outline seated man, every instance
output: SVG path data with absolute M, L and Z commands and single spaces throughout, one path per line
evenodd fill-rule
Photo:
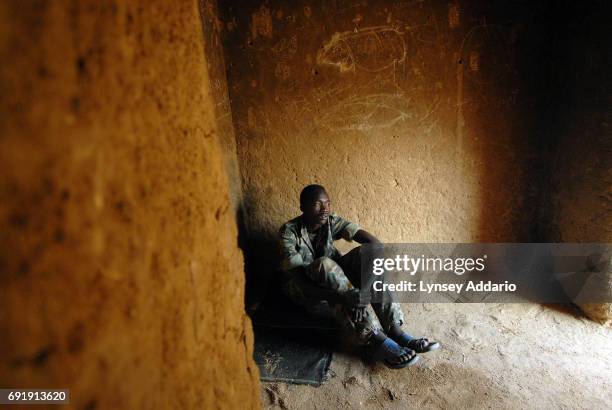
M 424 338 L 416 339 L 402 331 L 403 314 L 398 303 L 384 303 L 368 305 L 360 302 L 361 272 L 360 246 L 343 256 L 334 246 L 334 240 L 342 238 L 360 243 L 380 243 L 373 235 L 360 228 L 357 224 L 348 221 L 330 212 L 330 200 L 324 188 L 319 185 L 308 185 L 300 193 L 300 207 L 302 215 L 284 224 L 280 230 L 282 258 L 281 269 L 284 274 L 283 291 L 297 304 L 315 314 L 325 300 L 331 308 L 337 321 L 351 334 L 354 343 L 367 347 L 375 359 L 380 359 L 390 368 L 402 368 L 418 361 L 416 354 L 436 349 L 441 345 L 437 342 L 431 342 Z

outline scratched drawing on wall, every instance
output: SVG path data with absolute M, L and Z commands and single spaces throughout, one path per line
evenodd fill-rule
M 435 107 L 431 107 L 431 111 L 425 112 L 415 109 L 415 105 L 410 96 L 402 94 L 370 94 L 370 95 L 350 97 L 334 104 L 333 108 L 320 115 L 316 122 L 320 125 L 333 130 L 357 130 L 364 131 L 390 127 L 407 120 L 414 124 L 418 124 L 428 117 Z
M 323 114 L 319 111 L 313 117 L 316 124 L 331 130 L 357 130 L 364 131 L 391 127 L 403 121 L 413 126 L 422 125 L 424 120 L 429 118 L 438 105 L 439 98 L 426 91 L 419 76 L 411 76 L 412 70 L 406 68 L 413 64 L 407 60 L 408 49 L 405 34 L 394 27 L 386 26 L 376 26 L 353 32 L 336 33 L 318 49 L 317 64 L 336 67 L 342 73 L 351 72 L 357 74 L 372 73 L 367 81 L 356 84 L 352 81 L 346 81 L 346 90 L 333 91 L 325 88 L 322 98 L 317 98 L 320 106 L 329 105 Z
M 392 27 L 386 26 L 377 26 L 360 30 L 356 32 L 350 31 L 334 34 L 331 38 L 317 53 L 317 64 L 322 65 L 330 65 L 338 67 L 340 72 L 353 71 L 357 69 L 374 72 L 385 70 L 405 61 L 407 52 L 403 33 Z

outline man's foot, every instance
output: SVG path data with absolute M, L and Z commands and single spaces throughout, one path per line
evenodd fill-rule
M 400 346 L 413 350 L 417 353 L 423 353 L 439 349 L 441 346 L 439 342 L 435 341 L 430 341 L 426 338 L 413 338 L 403 331 L 400 335 L 393 338 Z
M 423 353 L 439 349 L 441 346 L 439 342 L 435 341 L 430 341 L 426 338 L 415 338 L 408 334 L 402 331 L 398 323 L 397 325 L 392 326 L 388 334 L 390 338 L 391 338 L 401 346 L 415 351 L 417 353 Z
M 387 337 L 384 341 L 373 348 L 373 359 L 382 361 L 387 367 L 394 369 L 398 369 L 415 364 L 419 359 L 415 352 L 408 348 L 400 346 L 396 342 Z

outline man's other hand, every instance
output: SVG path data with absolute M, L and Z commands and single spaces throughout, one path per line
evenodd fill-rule
M 353 323 L 357 323 L 361 322 L 364 318 L 367 304 L 362 302 L 360 292 L 358 289 L 350 289 L 343 294 L 343 303 L 349 313 L 350 318 Z
M 350 314 L 350 318 L 353 323 L 359 323 L 364 319 L 366 312 L 366 307 L 362 307 L 361 306 L 351 309 Z
M 342 302 L 346 307 L 350 309 L 362 305 L 360 298 L 360 291 L 357 289 L 350 289 L 342 293 Z

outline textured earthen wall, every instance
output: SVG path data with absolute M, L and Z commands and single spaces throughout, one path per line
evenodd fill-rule
M 230 182 L 230 197 L 232 204 L 232 212 L 240 217 L 239 207 L 242 200 L 242 192 L 240 171 L 236 151 L 236 140 L 234 130 L 232 113 L 228 95 L 226 67 L 221 39 L 221 35 L 223 24 L 219 18 L 216 0 L 198 0 L 203 24 L 204 46 L 207 57 L 207 66 L 210 78 L 210 86 L 214 101 L 214 110 L 218 133 L 224 156 L 225 165 Z
M 562 78 L 558 83 L 557 99 L 559 106 L 556 123 L 550 125 L 557 134 L 551 165 L 552 172 L 550 201 L 551 219 L 549 238 L 555 242 L 588 242 L 612 243 L 612 133 L 610 129 L 612 122 L 612 81 L 610 77 L 611 60 L 608 17 L 610 8 L 603 2 L 595 2 L 588 7 L 575 6 L 571 11 L 574 17 L 570 24 L 564 25 L 563 59 L 556 68 L 563 71 Z M 581 306 L 588 315 L 597 320 L 612 323 L 612 304 L 591 304 Z
M 236 244 L 237 231 L 231 207 L 222 147 L 215 122 L 214 106 L 202 43 L 203 36 L 197 1 L 177 2 L 148 1 L 1 2 L 0 7 L 0 133 L 0 217 L 3 226 L 0 232 L 0 386 L 70 388 L 74 408 L 232 408 L 258 406 L 257 370 L 252 361 L 252 336 L 250 322 L 244 313 L 242 256 Z
M 420 2 L 391 2 L 255 1 L 237 8 L 228 1 L 219 1 L 223 16 L 228 78 L 247 217 L 246 226 L 260 257 L 272 244 L 271 238 L 283 222 L 299 214 L 298 195 L 304 185 L 318 182 L 328 188 L 335 210 L 388 242 L 507 242 L 529 241 L 536 189 L 529 184 L 536 153 L 533 147 L 533 71 L 539 50 L 547 46 L 537 34 L 544 29 L 534 16 L 539 10 L 515 4 L 434 1 Z

